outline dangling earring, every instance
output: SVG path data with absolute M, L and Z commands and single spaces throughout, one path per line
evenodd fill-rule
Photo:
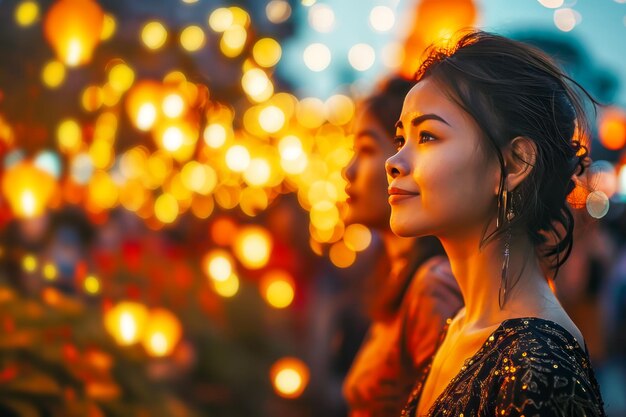
M 506 227 L 504 243 L 503 261 L 501 271 L 501 281 L 498 296 L 499 306 L 502 310 L 506 300 L 507 283 L 510 252 L 510 242 L 512 234 L 510 223 L 515 216 L 513 200 L 514 194 L 512 192 L 510 196 L 507 188 L 502 192 L 502 197 L 498 205 L 498 211 L 497 228 Z

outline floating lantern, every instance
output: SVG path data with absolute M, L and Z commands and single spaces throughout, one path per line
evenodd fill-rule
M 419 65 L 422 50 L 433 43 L 440 44 L 451 40 L 451 37 L 459 30 L 473 25 L 477 15 L 476 7 L 472 0 L 421 0 L 415 11 L 415 17 L 411 32 L 404 43 L 405 52 L 401 72 L 405 77 L 413 77 Z
M 626 144 L 626 111 L 620 109 L 615 107 L 609 107 L 601 116 L 598 128 L 598 133 L 601 144 L 607 149 L 612 150 L 618 150 L 623 149 Z
M 46 15 L 44 23 L 44 31 L 46 38 L 55 51 L 58 58 L 69 66 L 77 66 L 89 62 L 94 49 L 100 42 L 104 23 L 104 14 L 98 3 L 92 0 L 59 0 L 51 6 Z

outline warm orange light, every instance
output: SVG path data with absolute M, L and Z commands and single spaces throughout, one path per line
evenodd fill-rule
M 46 38 L 56 52 L 58 58 L 70 66 L 76 66 L 89 62 L 93 51 L 100 41 L 104 22 L 104 14 L 98 3 L 92 0 L 58 0 L 51 6 L 46 15 L 44 23 L 44 31 Z
M 202 261 L 203 270 L 208 277 L 215 281 L 226 281 L 232 274 L 234 269 L 232 257 L 229 253 L 223 250 L 213 250 L 205 255 Z
M 258 269 L 263 267 L 267 264 L 272 248 L 272 241 L 271 236 L 267 230 L 259 226 L 247 226 L 241 229 L 235 240 L 234 247 L 235 254 L 242 264 L 249 269 Z
M 39 5 L 34 1 L 27 0 L 22 2 L 15 8 L 15 19 L 18 24 L 25 27 L 29 26 L 35 23 L 39 17 Z
M 56 60 L 51 60 L 43 67 L 41 76 L 43 82 L 47 87 L 52 88 L 57 88 L 62 84 L 65 79 L 66 73 L 64 65 L 60 62 Z
M 299 397 L 307 386 L 309 379 L 309 370 L 305 363 L 296 358 L 290 357 L 286 357 L 279 360 L 273 364 L 270 370 L 270 377 L 272 381 L 275 392 L 280 396 L 291 399 Z
M 366 226 L 359 224 L 352 224 L 348 226 L 347 225 L 344 235 L 343 239 L 346 246 L 350 249 L 357 252 L 365 250 L 370 244 L 372 239 L 372 235 L 370 231 Z
M 604 112 L 604 113 L 600 119 L 598 133 L 600 141 L 605 148 L 612 150 L 618 150 L 623 148 L 626 144 L 626 111 L 616 108 L 610 108 Z
M 231 274 L 226 281 L 212 281 L 214 289 L 219 295 L 223 297 L 228 298 L 232 297 L 236 295 L 239 289 L 240 284 L 238 276 L 235 274 Z
M 212 240 L 217 244 L 223 246 L 230 246 L 234 239 L 237 234 L 238 228 L 237 223 L 229 217 L 223 216 L 214 220 L 212 224 L 211 223 L 210 233 Z
M 139 130 L 146 131 L 150 130 L 154 125 L 158 119 L 161 100 L 161 85 L 154 81 L 145 80 L 138 83 L 132 88 L 128 94 L 126 102 L 126 109 L 130 119 Z
M 415 10 L 415 17 L 411 26 L 412 30 L 404 42 L 404 60 L 399 71 L 406 77 L 413 77 L 419 65 L 423 50 L 431 44 L 436 43 L 448 42 L 458 30 L 472 26 L 477 16 L 477 11 L 473 0 L 421 0 Z
M 167 39 L 167 29 L 163 25 L 163 24 L 157 21 L 153 21 L 148 23 L 143 27 L 141 35 L 142 40 L 146 46 L 150 49 L 154 50 L 158 49 L 164 45 Z
M 265 274 L 262 278 L 260 284 L 260 290 L 262 295 L 269 305 L 276 308 L 285 308 L 292 304 L 295 294 L 295 285 L 293 279 L 286 271 L 278 270 L 273 270 Z
M 24 161 L 13 166 L 6 171 L 2 180 L 2 185 L 3 193 L 9 201 L 14 214 L 18 217 L 25 218 L 31 218 L 40 216 L 44 213 L 48 204 L 57 189 L 57 184 L 55 179 L 49 173 L 38 168 L 28 161 Z
M 84 281 L 83 285 L 85 289 L 86 292 L 93 295 L 99 293 L 101 287 L 100 282 L 97 277 L 93 275 L 89 275 Z
M 179 320 L 174 314 L 167 310 L 162 308 L 156 308 L 150 311 L 148 319 L 142 338 L 142 344 L 150 356 L 162 357 L 171 354 L 175 347 L 182 337 L 182 327 Z
M 118 344 L 123 345 L 130 345 L 138 342 L 142 337 L 148 316 L 148 312 L 145 306 L 136 302 L 124 301 L 119 303 L 106 312 L 104 318 L 104 324 L 107 331 L 111 334 Z
M 352 265 L 356 259 L 356 255 L 354 251 L 348 247 L 346 245 L 344 242 L 335 242 L 331 247 L 329 252 L 329 256 L 331 260 L 334 265 L 340 268 L 346 268 Z
M 37 268 L 38 264 L 38 262 L 35 256 L 31 254 L 30 254 L 23 256 L 22 263 L 22 267 L 25 271 L 30 273 L 34 272 Z

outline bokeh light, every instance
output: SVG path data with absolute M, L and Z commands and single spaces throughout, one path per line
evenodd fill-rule
M 151 310 L 142 335 L 142 344 L 150 356 L 161 357 L 170 355 L 182 337 L 182 326 L 178 318 L 171 312 L 163 308 L 156 308 Z
M 208 22 L 209 27 L 216 32 L 223 32 L 233 25 L 234 19 L 233 13 L 229 8 L 221 7 L 216 9 L 209 15 Z
M 240 286 L 240 282 L 239 277 L 235 274 L 231 274 L 227 279 L 223 281 L 213 280 L 213 287 L 217 294 L 223 297 L 228 298 L 234 297 L 238 293 Z
M 254 60 L 261 66 L 267 68 L 275 66 L 279 61 L 282 54 L 282 50 L 279 42 L 271 38 L 261 38 L 254 44 L 252 52 Z
M 389 7 L 385 6 L 376 6 L 370 11 L 369 18 L 369 23 L 374 30 L 378 32 L 386 32 L 390 30 L 394 27 L 395 23 L 395 14 L 393 10 Z
M 564 32 L 568 32 L 574 29 L 575 26 L 580 22 L 581 18 L 579 13 L 572 9 L 568 8 L 562 8 L 554 11 L 554 23 L 558 29 Z
M 295 294 L 295 286 L 293 278 L 286 272 L 281 270 L 271 270 L 264 274 L 260 283 L 260 291 L 267 303 L 274 308 L 280 309 L 288 307 L 293 301 Z
M 230 278 L 234 271 L 233 259 L 229 252 L 222 250 L 212 250 L 203 257 L 202 265 L 203 263 L 203 270 L 210 279 L 217 281 L 225 281 Z
M 105 327 L 109 333 L 119 345 L 131 345 L 140 341 L 143 333 L 148 316 L 148 310 L 143 304 L 132 301 L 121 301 L 105 313 L 104 318 L 104 323 Z
M 319 32 L 323 33 L 327 33 L 332 31 L 334 27 L 335 21 L 335 14 L 331 7 L 325 4 L 316 4 L 309 8 L 308 15 L 308 21 L 312 28 Z
M 65 67 L 62 63 L 56 60 L 52 60 L 45 64 L 42 70 L 42 80 L 45 85 L 50 88 L 56 88 L 60 86 L 63 82 L 66 74 Z
M 290 357 L 285 357 L 275 362 L 270 369 L 270 377 L 273 383 L 274 390 L 279 396 L 287 398 L 297 398 L 304 392 L 309 380 L 309 370 L 305 363 L 296 358 Z
M 33 24 L 38 20 L 39 16 L 39 5 L 34 1 L 21 1 L 15 9 L 15 19 L 18 24 L 25 27 L 29 26 Z
M 281 23 L 287 20 L 291 15 L 291 7 L 288 1 L 284 0 L 271 0 L 266 6 L 266 15 L 269 21 L 275 24 Z
M 164 25 L 157 21 L 152 21 L 145 24 L 142 30 L 141 34 L 141 38 L 146 47 L 150 49 L 155 50 L 161 48 L 165 43 L 167 39 L 168 34 L 166 29 Z
M 313 43 L 305 48 L 303 55 L 304 63 L 311 71 L 318 72 L 325 70 L 330 64 L 331 60 L 331 52 L 329 48 L 325 45 L 321 43 Z
M 192 25 L 187 27 L 181 32 L 180 37 L 180 42 L 182 47 L 186 50 L 192 52 L 198 51 L 204 46 L 205 42 L 205 35 L 203 30 L 198 26 Z
M 375 61 L 375 52 L 372 46 L 364 43 L 360 43 L 353 46 L 349 51 L 348 55 L 348 59 L 353 68 L 359 71 L 365 71 L 372 67 Z
M 243 266 L 249 269 L 259 269 L 265 266 L 269 259 L 273 246 L 271 237 L 269 233 L 265 228 L 258 226 L 246 226 L 240 230 L 235 239 L 233 251 Z

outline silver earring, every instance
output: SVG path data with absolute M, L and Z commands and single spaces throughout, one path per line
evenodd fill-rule
M 513 192 L 509 197 L 509 193 L 506 188 L 502 194 L 502 207 L 499 203 L 498 212 L 497 228 L 506 227 L 504 243 L 503 261 L 501 271 L 501 278 L 498 296 L 499 306 L 501 310 L 505 304 L 508 279 L 508 273 L 510 254 L 510 242 L 512 233 L 510 223 L 515 216 L 513 204 Z

